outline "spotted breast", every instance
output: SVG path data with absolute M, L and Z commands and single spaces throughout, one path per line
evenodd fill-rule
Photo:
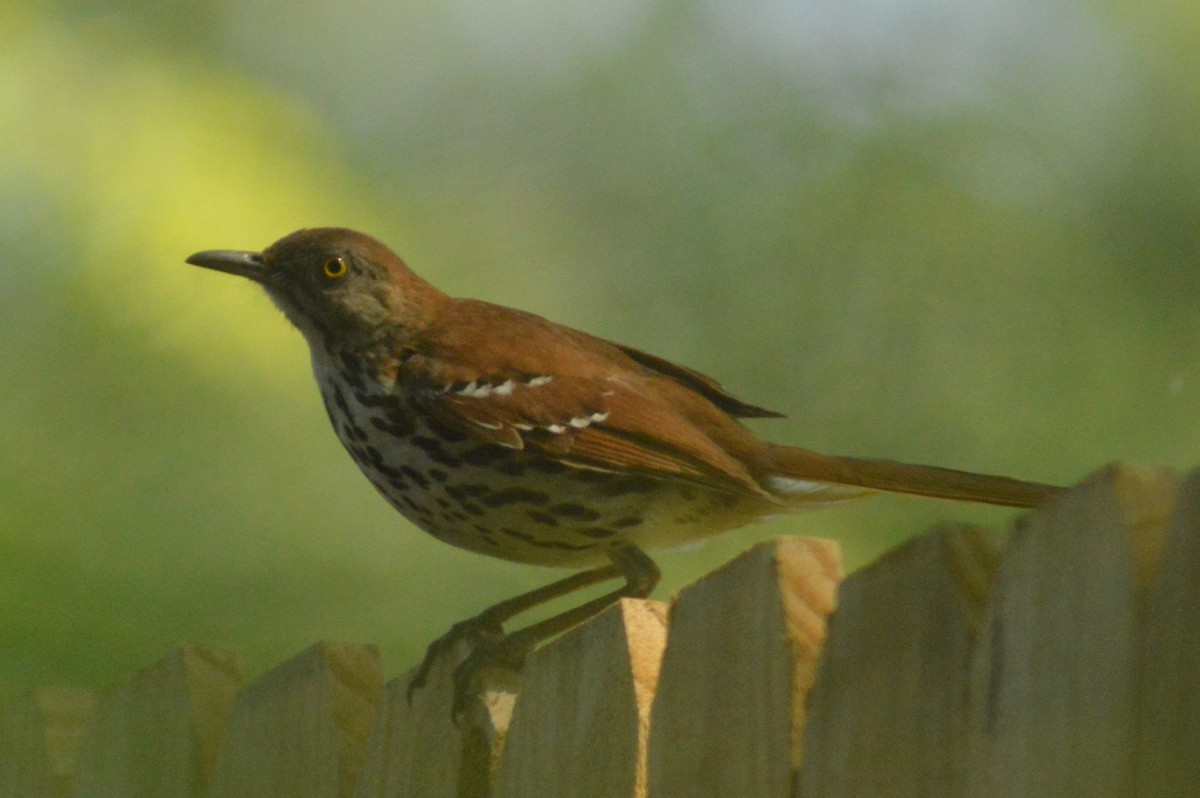
M 516 446 L 512 442 L 466 433 L 450 419 L 432 410 L 432 405 L 457 400 L 470 401 L 547 390 L 555 379 L 550 375 L 518 375 L 423 386 L 404 367 L 414 361 L 409 356 L 371 364 L 353 353 L 314 352 L 313 368 L 330 421 L 346 450 L 382 496 L 413 524 L 443 541 L 468 550 L 524 563 L 579 567 L 605 562 L 612 547 L 626 542 L 642 546 L 675 545 L 724 531 L 745 515 L 732 492 L 708 492 L 683 480 L 673 480 L 635 471 L 616 472 L 547 453 L 567 435 L 606 423 L 612 411 L 601 406 L 571 417 L 518 422 L 513 429 L 536 444 Z M 496 433 L 503 429 L 498 421 L 476 420 L 479 430 Z

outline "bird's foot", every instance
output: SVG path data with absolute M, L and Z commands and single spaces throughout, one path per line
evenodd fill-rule
M 476 650 L 490 641 L 494 642 L 504 639 L 504 632 L 501 624 L 493 620 L 485 613 L 478 616 L 456 623 L 444 634 L 432 642 L 427 648 L 423 661 L 407 686 L 406 697 L 410 707 L 416 691 L 424 686 L 433 667 L 436 662 L 453 657 L 457 651 L 465 647 L 471 650 L 456 668 L 455 673 L 471 658 Z M 458 704 L 457 675 L 456 677 L 456 705 Z
M 484 692 L 501 684 L 500 692 L 515 692 L 515 678 L 519 673 L 532 646 L 518 634 L 482 639 L 454 669 L 452 675 L 454 691 L 452 710 L 452 717 L 456 725 L 463 727 L 469 724 L 472 713 L 484 700 Z

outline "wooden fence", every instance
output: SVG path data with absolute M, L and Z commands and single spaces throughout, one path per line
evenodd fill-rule
M 496 685 L 485 716 L 461 730 L 450 722 L 446 673 L 436 673 L 410 707 L 405 698 L 407 675 L 384 684 L 375 647 L 321 642 L 247 685 L 233 655 L 195 645 L 178 649 L 102 697 L 66 688 L 38 688 L 0 713 L 0 797 L 161 798 L 532 796 L 536 798 L 890 796 L 1200 796 L 1200 471 L 1181 483 L 1166 470 L 1113 466 L 1039 512 L 1020 518 L 1010 539 L 978 528 L 948 525 L 909 542 L 841 582 L 838 547 L 824 540 L 782 539 L 760 545 L 684 590 L 671 604 L 628 600 L 532 655 L 516 701 L 513 685 Z

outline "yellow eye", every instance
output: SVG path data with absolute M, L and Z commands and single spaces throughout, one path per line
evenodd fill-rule
M 339 279 L 347 273 L 348 267 L 345 257 L 335 257 L 325 261 L 323 265 L 323 272 L 326 277 L 332 279 Z

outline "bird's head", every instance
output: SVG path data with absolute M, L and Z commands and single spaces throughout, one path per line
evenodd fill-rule
M 419 329 L 427 323 L 445 295 L 417 276 L 389 248 L 370 236 L 343 228 L 310 228 L 297 231 L 277 241 L 262 252 L 213 250 L 196 253 L 187 259 L 187 263 L 245 277 L 261 284 L 275 303 L 308 340 L 314 350 L 334 345 L 347 346 L 373 342 L 382 332 L 397 333 Z

